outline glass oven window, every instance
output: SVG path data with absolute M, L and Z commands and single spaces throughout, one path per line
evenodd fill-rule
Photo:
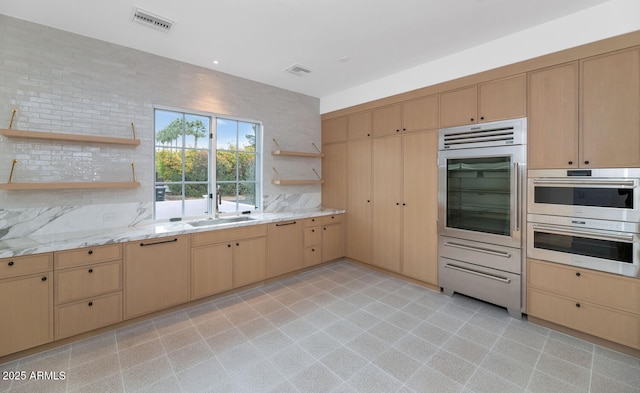
M 447 227 L 486 233 L 509 236 L 511 231 L 511 219 L 510 215 L 511 199 L 511 156 L 498 157 L 467 158 L 451 159 L 447 160 Z
M 565 253 L 574 254 L 604 259 L 633 264 L 633 244 L 629 243 L 596 239 L 575 236 L 555 234 L 536 231 L 534 233 L 534 248 L 543 249 Z
M 617 188 L 572 187 L 542 187 L 536 186 L 534 190 L 534 199 L 535 203 L 553 204 L 573 206 L 584 206 L 633 209 L 633 189 Z

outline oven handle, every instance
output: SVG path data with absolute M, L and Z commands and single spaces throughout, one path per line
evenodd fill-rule
M 578 185 L 609 186 L 616 186 L 619 188 L 633 188 L 635 184 L 635 180 L 598 179 L 569 179 L 561 178 L 563 179 L 547 178 L 539 178 L 537 179 L 533 179 L 533 183 L 536 185 L 542 185 L 546 184 L 553 185 L 559 185 L 574 186 Z
M 456 266 L 458 265 L 445 264 L 444 267 L 447 268 L 458 271 L 475 275 L 509 284 L 512 280 L 509 278 L 501 277 L 470 269 L 464 267 Z
M 511 253 L 508 252 L 492 250 L 484 248 L 472 246 L 456 243 L 449 242 L 445 242 L 444 245 L 447 246 L 461 249 L 470 251 L 479 252 L 502 257 L 507 258 L 511 258 Z
M 533 224 L 533 231 L 538 230 L 554 234 L 571 236 L 578 235 L 586 235 L 592 238 L 602 240 L 610 240 L 624 242 L 629 243 L 633 243 L 634 237 L 633 235 L 623 235 L 609 234 L 600 232 L 581 229 L 572 229 L 568 230 L 564 229 L 560 229 L 554 226 L 543 225 L 539 224 Z
M 521 209 L 520 202 L 520 180 L 519 165 L 516 161 L 513 164 L 513 170 L 515 175 L 514 182 L 514 190 L 515 188 L 514 195 L 515 200 L 514 207 L 514 232 L 520 231 L 520 207 Z

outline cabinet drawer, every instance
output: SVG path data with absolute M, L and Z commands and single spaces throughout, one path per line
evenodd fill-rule
M 53 269 L 53 254 L 49 253 L 37 254 L 28 256 L 24 256 L 7 258 L 0 258 L 0 279 L 13 277 L 50 271 Z
M 304 238 L 303 242 L 305 247 L 315 246 L 321 244 L 322 235 L 320 226 L 319 227 L 311 228 L 304 229 Z
M 640 313 L 640 280 L 628 278 L 611 274 L 557 264 L 528 259 L 528 285 L 540 289 L 553 292 L 585 301 L 636 313 Z
M 313 266 L 318 264 L 322 262 L 321 255 L 321 251 L 320 247 L 308 247 L 303 249 L 303 266 L 306 267 Z
M 337 215 L 322 216 L 321 219 L 321 223 L 322 225 L 326 225 L 334 223 L 339 223 L 343 221 L 343 214 L 335 214 Z
M 640 315 L 620 312 L 572 299 L 528 288 L 527 295 L 527 314 L 545 320 L 612 341 L 635 348 L 640 348 Z
M 303 224 L 303 228 L 309 228 L 322 225 L 321 224 L 321 217 L 314 217 L 310 218 L 304 219 Z
M 122 288 L 121 272 L 122 266 L 122 261 L 116 261 L 93 265 L 78 268 L 55 271 L 54 275 L 55 281 L 55 303 L 60 304 L 68 302 L 119 290 L 123 289 Z
M 115 260 L 122 259 L 122 246 L 118 244 L 104 246 L 90 247 L 54 253 L 54 268 L 59 269 L 79 266 Z
M 212 244 L 237 240 L 239 239 L 263 236 L 266 236 L 267 232 L 266 225 L 252 225 L 235 228 L 209 231 L 205 232 L 195 233 L 191 235 L 192 247 L 208 244 Z
M 96 297 L 73 303 L 63 305 L 55 307 L 55 339 L 57 340 L 93 330 L 102 327 L 117 323 L 122 321 L 122 292 L 115 293 Z

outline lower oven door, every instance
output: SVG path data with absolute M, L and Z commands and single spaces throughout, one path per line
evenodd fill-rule
M 456 292 L 480 299 L 507 308 L 510 315 L 519 318 L 521 313 L 522 303 L 521 262 L 522 258 L 520 249 L 512 248 L 443 236 L 439 236 L 438 281 L 444 292 L 450 295 Z
M 527 250 L 528 257 L 543 260 L 560 263 L 634 277 L 639 277 L 640 241 L 637 233 L 616 231 L 534 222 L 529 222 L 527 226 L 528 235 Z M 604 222 L 609 225 L 615 222 Z

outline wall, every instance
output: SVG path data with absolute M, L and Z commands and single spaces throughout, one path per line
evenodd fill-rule
M 320 147 L 320 123 L 318 99 L 70 33 L 0 15 L 0 128 L 8 127 L 12 109 L 18 109 L 12 129 L 121 137 L 132 137 L 131 122 L 135 124 L 136 135 L 142 142 L 137 148 L 87 143 L 65 143 L 0 137 L 0 182 L 8 178 L 12 159 L 18 159 L 13 182 L 125 181 L 131 179 L 131 162 L 135 163 L 136 179 L 142 183 L 139 189 L 16 191 L 0 191 L 0 239 L 42 234 L 125 226 L 151 219 L 153 207 L 153 107 L 158 105 L 202 111 L 261 121 L 264 125 L 263 186 L 265 211 L 287 208 L 317 207 L 320 203 L 320 186 L 277 186 L 270 183 L 274 164 L 283 177 L 313 178 L 312 168 L 320 169 L 320 159 L 302 160 L 270 156 L 274 137 L 283 149 L 313 151 L 312 142 Z
M 532 58 L 633 31 L 640 30 L 640 0 L 612 0 L 603 4 L 508 36 L 402 72 L 321 98 L 320 112 L 326 113 L 401 93 L 432 85 Z

